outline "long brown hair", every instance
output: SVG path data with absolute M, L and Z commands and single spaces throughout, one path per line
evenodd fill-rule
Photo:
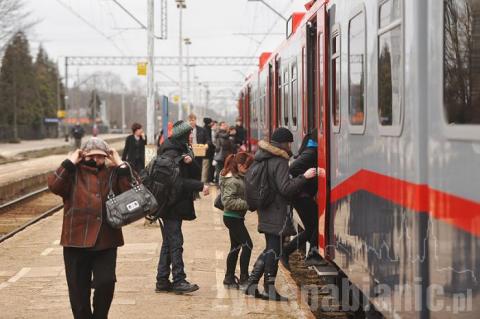
M 225 165 L 221 173 L 222 176 L 226 176 L 230 172 L 234 175 L 238 175 L 239 171 L 238 170 L 238 165 L 244 165 L 248 168 L 253 162 L 254 161 L 254 157 L 250 154 L 245 152 L 240 152 L 236 154 L 232 154 L 227 157 L 225 161 Z

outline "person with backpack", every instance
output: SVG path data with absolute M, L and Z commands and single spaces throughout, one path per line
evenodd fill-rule
M 200 168 L 196 164 L 193 153 L 189 147 L 189 142 L 193 129 L 188 122 L 179 121 L 174 124 L 172 135 L 163 143 L 158 152 L 158 156 L 168 157 L 174 161 L 178 167 L 178 178 L 181 183 L 181 189 L 175 194 L 169 195 L 175 197 L 164 210 L 164 215 L 162 216 L 163 226 L 162 231 L 163 239 L 157 271 L 156 281 L 156 292 L 167 292 L 172 291 L 178 294 L 193 292 L 199 289 L 198 285 L 189 283 L 186 279 L 186 275 L 184 270 L 183 253 L 183 236 L 181 227 L 184 220 L 193 220 L 196 218 L 194 206 L 194 194 L 202 191 L 205 196 L 209 194 L 208 186 L 195 178 L 199 173 Z M 169 279 L 171 272 L 173 279 L 173 284 Z
M 223 168 L 225 160 L 227 156 L 233 153 L 234 147 L 233 143 L 230 137 L 229 127 L 227 123 L 222 121 L 219 126 L 220 126 L 219 131 L 215 135 L 215 141 L 216 145 L 214 158 L 216 171 L 215 172 L 215 181 L 219 182 L 219 177 L 220 173 Z
M 245 292 L 248 295 L 267 300 L 284 301 L 289 300 L 277 292 L 275 288 L 275 281 L 278 269 L 278 262 L 281 254 L 282 238 L 287 235 L 292 223 L 289 205 L 289 200 L 299 193 L 308 180 L 316 177 L 316 168 L 310 168 L 304 173 L 294 178 L 290 178 L 288 162 L 291 156 L 291 144 L 293 140 L 293 134 L 286 128 L 277 128 L 272 134 L 270 143 L 262 140 L 258 144 L 259 149 L 255 155 L 255 161 L 247 172 L 245 179 L 247 202 L 250 208 L 257 208 L 258 214 L 258 231 L 265 235 L 266 247 L 257 259 L 249 278 Z M 258 284 L 262 275 L 264 275 L 264 293 L 259 293 Z
M 249 276 L 248 270 L 253 244 L 244 222 L 244 217 L 249 207 L 246 201 L 245 192 L 244 176 L 250 166 L 253 162 L 253 156 L 245 152 L 241 152 L 237 154 L 232 154 L 227 157 L 225 162 L 225 166 L 220 174 L 220 186 L 221 200 L 224 207 L 223 219 L 225 226 L 229 229 L 230 243 L 230 250 L 228 254 L 226 265 L 226 272 L 223 284 L 230 288 L 238 288 L 246 284 Z M 235 270 L 240 250 L 240 280 L 235 275 Z
M 289 262 L 289 256 L 302 245 L 306 245 L 307 240 L 310 244 L 310 250 L 305 261 L 306 266 L 320 265 L 325 264 L 318 252 L 318 207 L 315 198 L 318 188 L 318 180 L 315 178 L 309 180 L 303 187 L 301 191 L 293 200 L 293 206 L 296 210 L 302 222 L 305 229 L 291 240 L 284 248 L 283 253 L 280 260 L 286 269 L 290 269 Z M 296 158 L 290 166 L 290 174 L 294 177 L 301 175 L 310 167 L 317 167 L 317 129 L 315 129 L 304 137 Z

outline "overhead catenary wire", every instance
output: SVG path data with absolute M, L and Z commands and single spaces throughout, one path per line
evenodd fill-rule
M 114 40 L 82 16 L 73 8 L 69 5 L 60 0 L 56 0 L 58 4 L 59 4 L 91 28 L 111 43 L 121 54 L 121 55 L 125 55 L 124 51 L 116 44 Z

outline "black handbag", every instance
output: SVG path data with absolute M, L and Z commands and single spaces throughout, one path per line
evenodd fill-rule
M 144 217 L 148 214 L 154 213 L 158 206 L 156 199 L 150 191 L 134 177 L 131 165 L 125 162 L 129 170 L 131 189 L 118 195 L 115 195 L 112 188 L 112 183 L 115 175 L 118 168 L 114 169 L 111 174 L 109 180 L 109 192 L 106 203 L 107 223 L 114 228 L 120 228 Z
M 223 211 L 224 210 L 224 206 L 222 201 L 221 198 L 221 193 L 219 193 L 215 199 L 214 202 L 214 207 Z

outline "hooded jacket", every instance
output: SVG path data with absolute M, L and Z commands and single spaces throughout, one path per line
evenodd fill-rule
M 309 169 L 313 167 L 317 167 L 317 147 L 306 147 L 291 164 L 289 169 L 291 176 L 295 177 L 305 173 Z M 303 186 L 301 197 L 307 196 L 312 197 L 316 195 L 318 188 L 318 178 L 313 178 L 308 180 L 304 187 Z
M 258 144 L 259 149 L 255 155 L 255 161 L 267 161 L 269 184 L 275 194 L 275 198 L 269 206 L 262 209 L 258 209 L 258 232 L 277 235 L 284 235 L 289 230 L 288 205 L 291 199 L 300 192 L 307 181 L 302 174 L 292 179 L 289 175 L 289 167 L 288 163 L 290 156 L 286 151 L 280 148 L 278 143 L 273 142 L 269 143 L 261 140 Z
M 175 139 L 167 138 L 159 150 L 159 154 L 169 157 L 178 163 L 180 171 L 180 175 L 182 186 L 182 195 L 181 199 L 171 206 L 167 208 L 166 219 L 194 220 L 196 218 L 193 200 L 194 202 L 194 193 L 202 191 L 204 184 L 196 179 L 195 176 L 198 176 L 200 168 L 195 160 L 194 160 L 189 164 L 184 163 L 183 159 L 185 155 L 189 155 L 193 158 L 192 152 L 188 149 L 187 145 L 180 142 Z

